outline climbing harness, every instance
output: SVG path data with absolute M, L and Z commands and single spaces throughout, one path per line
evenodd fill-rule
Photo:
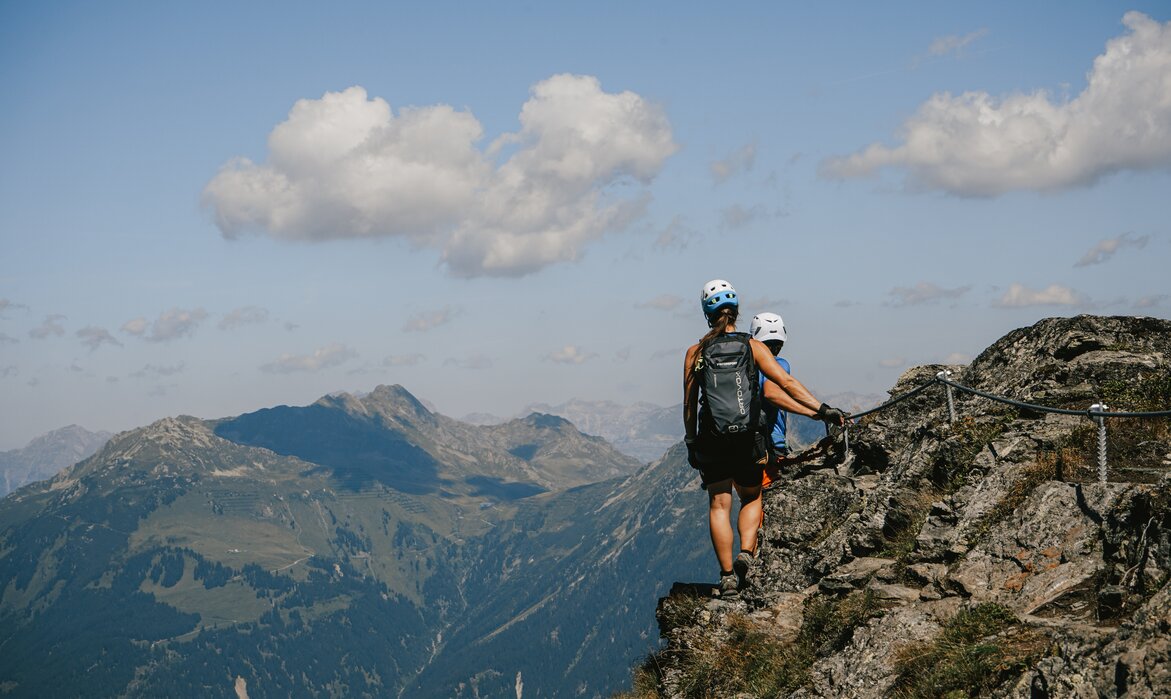
M 1030 411 L 1088 417 L 1096 423 L 1098 430 L 1097 457 L 1099 482 L 1106 483 L 1108 470 L 1106 444 L 1106 418 L 1148 418 L 1171 417 L 1171 410 L 1140 412 L 1110 412 L 1106 404 L 1099 402 L 1095 403 L 1086 410 L 1077 410 L 1051 407 L 1024 402 L 978 390 L 950 380 L 951 372 L 946 369 L 937 373 L 934 378 L 911 390 L 868 410 L 850 415 L 842 431 L 846 454 L 849 450 L 849 428 L 854 420 L 885 410 L 900 402 L 910 398 L 937 384 L 945 385 L 949 416 L 949 421 L 954 423 L 957 419 L 953 393 L 953 389 Z M 827 435 L 831 434 L 827 424 Z

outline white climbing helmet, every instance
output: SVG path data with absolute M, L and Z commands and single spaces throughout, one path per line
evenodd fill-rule
M 781 316 L 773 313 L 760 313 L 753 317 L 750 327 L 750 333 L 753 338 L 762 342 L 774 340 L 783 342 L 787 340 L 787 333 Z
M 738 295 L 730 283 L 721 279 L 715 279 L 704 284 L 701 293 L 701 307 L 705 315 L 710 318 L 717 311 L 725 307 L 738 308 Z

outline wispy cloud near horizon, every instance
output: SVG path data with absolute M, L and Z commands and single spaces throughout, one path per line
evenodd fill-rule
M 248 325 L 256 325 L 264 323 L 268 320 L 269 314 L 267 309 L 255 306 L 244 306 L 232 310 L 221 319 L 217 326 L 222 330 L 231 330 Z
M 562 364 L 581 364 L 592 359 L 598 357 L 597 353 L 586 351 L 574 345 L 566 345 L 563 347 L 549 353 L 545 356 L 546 360 Z
M 962 55 L 969 46 L 988 34 L 988 28 L 981 28 L 964 35 L 946 35 L 934 39 L 928 49 L 928 55 L 935 57 L 945 56 L 951 54 Z
M 672 311 L 676 309 L 685 302 L 683 298 L 673 294 L 662 294 L 650 299 L 635 304 L 635 308 L 665 311 Z
M 1122 235 L 1100 241 L 1080 258 L 1073 266 L 1082 267 L 1104 263 L 1114 256 L 1117 251 L 1125 247 L 1130 247 L 1141 249 L 1145 247 L 1150 239 L 1150 235 L 1135 236 L 1130 233 L 1123 233 Z
M 305 355 L 283 354 L 276 360 L 260 367 L 261 371 L 269 373 L 286 374 L 302 372 L 307 372 L 311 373 L 338 366 L 356 357 L 357 353 L 353 350 L 340 343 L 335 343 L 318 349 L 311 354 Z
M 1031 289 L 1019 283 L 1012 283 L 1008 291 L 992 304 L 996 308 L 1020 308 L 1038 306 L 1073 306 L 1089 303 L 1081 295 L 1068 287 L 1056 284 L 1052 284 L 1044 289 L 1038 290 Z
M 450 322 L 462 313 L 462 309 L 455 306 L 446 306 L 437 310 L 417 313 L 406 321 L 401 329 L 405 332 L 425 332 Z
M 755 144 L 746 144 L 723 159 L 712 162 L 708 169 L 717 184 L 724 182 L 735 175 L 746 172 L 750 172 L 754 167 L 757 150 Z
M 187 336 L 191 336 L 207 316 L 207 312 L 202 307 L 189 310 L 173 308 L 160 314 L 156 320 L 150 322 L 143 317 L 136 318 L 126 322 L 120 328 L 124 333 L 141 338 L 149 342 L 169 342 Z
M 972 287 L 968 285 L 952 288 L 944 288 L 932 282 L 920 282 L 912 287 L 894 287 L 887 294 L 893 298 L 888 304 L 897 307 L 932 303 L 947 299 L 957 299 L 965 295 Z
M 63 336 L 65 332 L 64 328 L 60 321 L 64 320 L 66 316 L 59 314 L 46 315 L 40 326 L 30 329 L 28 333 L 29 337 L 36 339 L 45 339 L 51 336 Z
M 121 347 L 122 343 L 115 338 L 104 328 L 93 326 L 87 326 L 76 331 L 75 335 L 89 348 L 91 352 L 95 351 L 100 347 L 105 344 Z
M 424 355 L 417 353 L 404 354 L 390 355 L 383 358 L 382 362 L 382 366 L 387 367 L 412 366 L 419 364 L 425 359 Z

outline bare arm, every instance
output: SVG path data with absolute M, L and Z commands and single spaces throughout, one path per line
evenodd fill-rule
M 764 398 L 783 410 L 789 412 L 811 417 L 816 416 L 816 411 L 809 408 L 797 402 L 787 393 L 771 381 L 764 381 Z
M 689 348 L 685 354 L 685 360 L 683 384 L 684 391 L 683 412 L 685 431 L 685 439 L 689 442 L 693 441 L 698 433 L 698 409 L 699 387 L 695 374 L 695 366 L 699 353 L 699 345 L 697 344 Z
M 781 368 L 765 345 L 757 340 L 750 340 L 754 358 L 758 368 L 771 382 L 785 393 L 796 403 L 803 406 L 813 412 L 804 414 L 816 414 L 821 405 L 821 401 L 817 400 L 801 383 Z M 801 412 L 796 409 L 792 412 Z

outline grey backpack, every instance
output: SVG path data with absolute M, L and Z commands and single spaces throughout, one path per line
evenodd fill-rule
M 700 404 L 700 430 L 704 433 L 717 436 L 746 435 L 761 431 L 761 415 L 760 385 L 749 336 L 745 333 L 728 333 L 712 339 L 701 348 L 698 370 L 701 391 Z

